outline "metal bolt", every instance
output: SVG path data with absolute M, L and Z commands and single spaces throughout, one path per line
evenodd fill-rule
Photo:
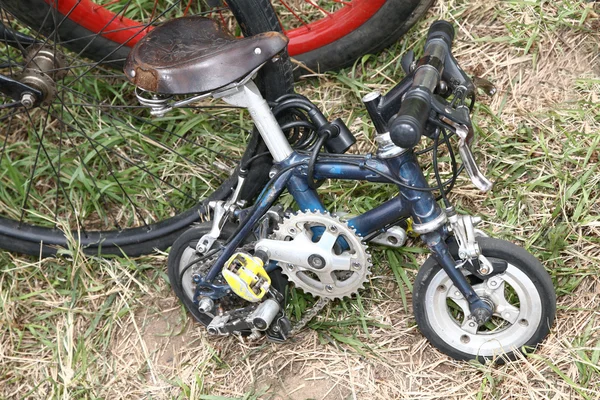
M 476 325 L 476 323 L 472 321 L 468 323 L 469 327 L 474 328 Z
M 462 296 L 461 292 L 457 290 L 458 291 L 455 291 L 454 295 L 457 297 L 462 297 Z
M 325 288 L 328 292 L 332 292 L 333 290 L 333 286 L 331 285 L 326 285 Z
M 294 228 L 289 228 L 288 231 L 290 234 L 294 234 L 296 233 L 296 229 Z
M 325 259 L 321 256 L 317 254 L 313 254 L 308 257 L 308 264 L 313 268 L 317 269 L 321 269 L 325 267 L 326 263 Z
M 30 109 L 35 103 L 36 98 L 30 93 L 24 93 L 22 96 L 20 101 L 23 106 L 28 109 Z
M 260 339 L 260 338 L 262 335 L 263 334 L 259 331 L 253 331 L 251 335 L 248 336 L 248 340 L 250 341 L 254 341 Z
M 492 280 L 489 282 L 490 286 L 495 287 L 498 285 L 498 282 L 494 280 Z
M 269 172 L 269 178 L 273 178 L 276 175 L 277 171 L 273 169 Z
M 208 297 L 202 297 L 199 302 L 199 304 L 198 308 L 200 312 L 207 313 L 211 311 L 214 306 L 214 301 Z
M 335 232 L 337 231 L 337 227 L 335 225 L 331 225 L 329 228 L 331 232 Z
M 356 270 L 360 270 L 361 268 L 361 264 L 358 262 L 353 262 L 352 264 L 352 268 Z
M 287 268 L 288 270 L 292 270 L 294 269 L 294 265 L 290 264 L 287 264 Z
M 479 273 L 483 275 L 487 275 L 490 272 L 488 267 L 487 266 L 483 266 L 479 269 Z
M 461 259 L 465 259 L 467 257 L 466 252 L 462 251 L 459 251 L 459 256 Z
M 256 49 L 255 47 L 254 54 L 259 55 L 263 52 L 262 51 L 261 48 L 257 47 Z

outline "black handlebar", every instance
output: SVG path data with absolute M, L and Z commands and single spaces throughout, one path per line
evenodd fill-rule
M 472 82 L 461 69 L 451 53 L 451 48 L 455 33 L 452 25 L 446 21 L 437 21 L 430 26 L 423 57 L 419 60 L 413 72 L 413 79 L 411 87 L 407 90 L 398 112 L 388 123 L 391 140 L 398 146 L 405 148 L 410 148 L 417 145 L 425 128 L 431 109 L 432 95 L 442 78 L 452 87 L 463 86 L 467 92 L 475 91 Z
M 391 121 L 390 128 L 390 139 L 398 146 L 404 148 L 411 148 L 417 145 L 419 142 L 429 116 L 431 105 L 430 93 L 418 87 L 408 91 L 405 96 L 396 118 Z
M 454 28 L 451 23 L 442 20 L 438 20 L 431 25 L 428 34 L 427 42 L 434 38 L 440 38 L 444 40 L 448 46 L 449 50 L 451 48 L 455 33 Z

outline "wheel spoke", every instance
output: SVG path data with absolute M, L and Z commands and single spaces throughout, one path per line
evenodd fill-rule
M 307 22 L 302 19 L 286 1 L 282 0 L 280 0 L 280 2 L 295 18 L 298 22 L 305 26 L 308 26 Z
M 32 185 L 35 177 L 35 173 L 39 159 L 40 151 L 42 151 L 48 161 L 49 166 L 57 180 L 60 181 L 60 177 L 58 174 L 50 156 L 44 144 L 43 140 L 46 130 L 47 123 L 44 123 L 44 128 L 41 133 L 34 131 L 34 133 L 38 141 L 38 147 L 33 165 L 31 168 L 31 172 L 26 191 L 22 201 L 22 207 L 20 219 L 20 224 L 23 224 L 27 207 L 26 207 Z M 72 210 L 76 213 L 76 209 L 71 201 L 69 196 L 66 196 L 66 192 L 64 192 L 65 198 Z M 29 111 L 27 111 L 26 114 L 33 128 L 35 125 Z M 46 122 L 48 121 L 49 113 L 49 108 L 46 112 Z M 63 188 L 59 185 L 59 190 Z M 56 215 L 54 219 L 56 220 Z
M 506 304 L 497 304 L 496 309 L 494 314 L 502 318 L 512 324 L 517 323 L 520 313 L 520 309 L 506 302 Z
M 118 158 L 130 165 L 138 168 L 152 177 L 152 178 L 157 179 L 174 190 L 179 192 L 190 199 L 195 201 L 196 199 L 172 184 L 167 180 L 163 179 L 159 176 L 131 159 L 111 150 L 111 149 L 104 145 L 99 141 L 91 137 L 81 128 L 70 124 L 64 121 L 61 121 L 66 125 L 67 125 L 75 131 L 82 135 L 92 146 L 94 150 L 100 158 L 102 162 L 106 164 L 105 158 L 99 153 L 98 148 L 101 148 L 105 151 L 109 152 Z M 114 175 L 112 169 L 107 165 L 109 168 L 109 172 L 113 177 L 129 201 L 131 200 L 123 186 Z M 101 192 L 98 188 L 99 194 Z M 132 201 L 131 204 L 135 206 Z M 147 200 L 151 200 L 149 197 Z
M 448 298 L 452 299 L 452 300 L 455 304 L 459 306 L 464 316 L 466 317 L 470 315 L 470 310 L 468 302 L 463 296 L 460 292 L 455 286 L 451 286 L 448 290 Z
M 78 58 L 84 54 L 86 50 L 90 47 L 95 40 L 102 35 L 106 34 L 105 30 L 121 13 L 125 13 L 132 1 L 128 0 L 124 6 L 118 12 L 114 13 L 114 16 L 108 21 L 105 24 L 94 36 L 79 52 L 74 58 Z
M 494 277 L 497 281 L 493 284 L 486 282 L 488 289 L 489 296 L 492 298 L 495 305 L 494 314 L 512 324 L 515 324 L 518 320 L 520 313 L 520 309 L 511 304 L 505 297 L 505 281 L 501 279 L 501 275 Z M 490 286 L 493 290 L 489 290 Z
M 166 129 L 155 123 L 151 122 L 147 119 L 131 113 L 123 110 L 122 114 L 133 118 L 138 122 L 147 124 L 156 129 L 174 136 L 181 140 L 210 152 L 229 161 L 235 161 L 221 152 L 217 152 L 214 150 L 197 142 L 191 140 L 179 134 L 172 130 Z M 76 91 L 69 87 L 64 87 L 64 89 L 89 100 L 93 100 L 90 97 Z M 185 160 L 198 168 L 202 168 L 203 166 L 189 159 Z M 153 139 L 148 135 L 138 131 L 141 134 L 148 139 L 151 140 Z M 101 108 L 101 112 L 104 112 L 101 105 L 95 106 Z M 229 124 L 237 128 L 238 126 L 234 124 Z M 119 120 L 119 118 L 113 116 L 113 118 Z M 120 121 L 125 125 L 127 124 L 123 121 Z M 206 173 L 213 173 L 207 170 Z M 111 109 L 111 106 L 105 108 Z M 217 117 L 218 120 L 222 120 Z M 206 113 L 204 114 L 211 115 Z

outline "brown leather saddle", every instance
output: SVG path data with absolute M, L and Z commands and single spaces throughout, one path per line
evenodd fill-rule
M 172 95 L 210 92 L 242 79 L 286 48 L 288 40 L 283 34 L 276 32 L 268 32 L 246 38 L 237 38 L 222 29 L 214 20 L 197 16 L 180 18 L 169 21 L 155 28 L 136 44 L 128 56 L 124 71 L 131 82 L 144 90 Z

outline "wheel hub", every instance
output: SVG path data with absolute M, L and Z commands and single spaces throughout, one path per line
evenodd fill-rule
M 56 81 L 65 77 L 67 73 L 65 67 L 66 63 L 63 55 L 51 48 L 41 45 L 36 44 L 27 48 L 25 60 L 26 66 L 19 78 L 20 82 L 33 88 L 41 92 L 42 96 L 38 98 L 31 93 L 27 92 L 21 96 L 21 102 L 26 108 L 30 108 L 36 105 L 49 106 L 56 96 Z

